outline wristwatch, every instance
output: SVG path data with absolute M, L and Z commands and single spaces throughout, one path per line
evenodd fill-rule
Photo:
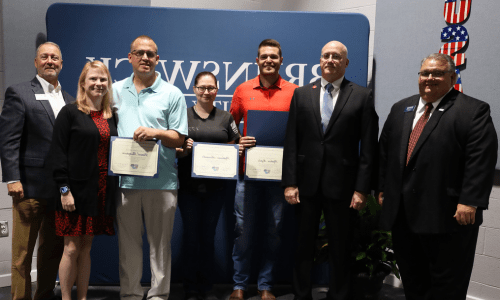
M 60 192 L 61 194 L 65 194 L 66 193 L 70 190 L 68 186 L 62 186 L 64 187 L 60 187 Z

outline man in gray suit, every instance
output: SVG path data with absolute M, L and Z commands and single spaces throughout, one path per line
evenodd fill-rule
M 63 239 L 55 234 L 53 213 L 48 215 L 50 200 L 58 192 L 46 159 L 51 143 L 54 120 L 62 107 L 67 103 L 74 101 L 74 98 L 62 90 L 57 78 L 62 67 L 62 58 L 59 46 L 48 41 L 38 47 L 34 63 L 38 74 L 30 81 L 10 86 L 6 91 L 4 104 L 0 117 L 0 153 L 2 172 L 2 181 L 7 183 L 8 193 L 12 198 L 13 209 L 11 293 L 14 300 L 31 299 L 31 265 L 33 252 L 38 234 L 40 235 L 37 259 L 37 288 L 34 299 L 53 299 L 56 276 L 63 248 Z

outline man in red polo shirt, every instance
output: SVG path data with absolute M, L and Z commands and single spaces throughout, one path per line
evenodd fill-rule
M 263 248 L 259 249 L 263 254 L 263 262 L 260 267 L 257 281 L 259 294 L 263 300 L 274 300 L 275 296 L 271 292 L 273 281 L 273 271 L 280 242 L 280 231 L 282 223 L 285 201 L 282 189 L 279 182 L 261 181 L 245 181 L 240 168 L 240 173 L 237 184 L 235 197 L 236 235 L 233 251 L 234 271 L 233 279 L 234 285 L 230 300 L 243 300 L 243 294 L 247 287 L 250 274 L 253 245 L 258 244 L 252 242 L 253 233 L 258 222 L 266 222 L 267 230 L 256 234 L 265 234 Z M 238 86 L 233 95 L 230 111 L 237 125 L 243 118 L 244 122 L 243 134 L 239 141 L 241 148 L 248 148 L 256 145 L 255 137 L 247 136 L 247 116 L 248 110 L 282 111 L 289 111 L 290 103 L 294 91 L 298 86 L 281 78 L 279 71 L 283 59 L 280 44 L 276 40 L 266 39 L 260 43 L 256 60 L 259 67 L 259 75 L 253 79 L 247 81 Z

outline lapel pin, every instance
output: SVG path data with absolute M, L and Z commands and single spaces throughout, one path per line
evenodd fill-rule
M 410 107 L 406 107 L 404 111 L 406 114 L 406 112 L 410 112 L 414 110 L 415 108 L 415 106 L 408 106 Z
M 313 85 L 312 88 L 314 89 L 318 86 L 315 85 Z
M 444 108 L 440 108 L 439 111 L 444 111 Z

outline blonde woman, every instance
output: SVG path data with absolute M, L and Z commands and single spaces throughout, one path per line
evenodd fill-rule
M 72 287 L 76 280 L 77 288 L 77 299 L 81 300 L 86 298 L 90 273 L 90 253 L 93 236 L 101 234 L 114 235 L 113 219 L 114 211 L 114 197 L 117 187 L 117 177 L 107 177 L 109 146 L 110 136 L 117 136 L 116 119 L 111 106 L 112 102 L 111 76 L 106 66 L 100 61 L 86 63 L 79 78 L 76 103 L 66 105 L 60 112 L 55 122 L 51 149 L 52 161 L 54 168 L 54 178 L 60 190 L 60 201 L 56 201 L 57 208 L 56 215 L 56 234 L 64 237 L 64 251 L 59 268 L 62 300 L 70 300 Z

